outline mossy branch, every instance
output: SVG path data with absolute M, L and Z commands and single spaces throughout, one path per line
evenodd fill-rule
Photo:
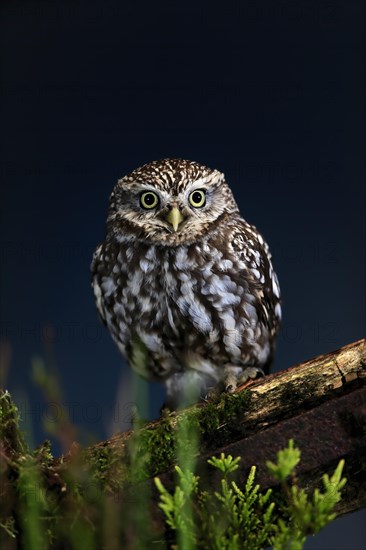
M 257 468 L 257 478 L 263 489 L 273 484 L 265 466 L 266 462 L 274 459 L 278 450 L 285 447 L 291 437 L 302 452 L 301 466 L 297 471 L 305 486 L 314 486 L 321 478 L 324 473 L 335 468 L 341 458 L 346 458 L 345 474 L 349 482 L 337 512 L 345 513 L 365 507 L 366 492 L 359 480 L 365 475 L 366 433 L 366 340 L 364 339 L 275 374 L 270 375 L 246 387 L 240 388 L 232 395 L 224 395 L 216 402 L 202 403 L 181 411 L 164 415 L 161 419 L 147 424 L 138 430 L 117 434 L 110 439 L 85 449 L 85 459 L 89 465 L 95 465 L 96 474 L 112 492 L 118 491 L 124 481 L 134 482 L 160 475 L 166 484 L 172 486 L 174 477 L 174 467 L 177 463 L 176 446 L 178 433 L 187 454 L 195 454 L 198 459 L 198 469 L 203 477 L 207 459 L 214 454 L 218 455 L 223 451 L 234 456 L 240 456 L 243 470 L 255 464 Z M 190 430 L 199 432 L 199 447 L 191 443 Z M 67 466 L 69 457 L 64 457 L 57 463 L 60 468 Z M 130 466 L 133 461 L 135 465 L 132 475 Z M 212 478 L 211 483 L 220 482 Z

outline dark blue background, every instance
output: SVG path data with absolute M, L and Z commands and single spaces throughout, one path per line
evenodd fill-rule
M 103 326 L 99 324 L 90 287 L 89 266 L 94 247 L 103 237 L 108 197 L 117 179 L 136 167 L 158 158 L 181 157 L 198 161 L 225 172 L 245 218 L 257 226 L 270 244 L 283 293 L 284 321 L 274 368 L 279 370 L 365 336 L 365 109 L 364 2 L 351 1 L 241 1 L 205 3 L 186 2 L 60 2 L 11 0 L 1 3 L 1 226 L 1 326 L 3 371 L 8 366 L 6 384 L 19 401 L 30 439 L 37 445 L 46 436 L 41 424 L 48 421 L 48 430 L 62 414 L 54 394 L 45 398 L 32 380 L 31 365 L 37 355 L 43 357 L 48 369 L 57 368 L 63 391 L 62 400 L 79 432 L 69 435 L 85 442 L 128 428 L 130 404 L 135 400 L 132 377 Z M 363 548 L 366 542 L 363 511 L 335 523 L 306 545 L 309 549 Z M 160 387 L 150 387 L 150 416 L 156 416 L 164 397 Z

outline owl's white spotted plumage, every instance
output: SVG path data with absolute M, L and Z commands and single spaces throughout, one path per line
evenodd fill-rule
M 266 370 L 272 358 L 281 315 L 279 284 L 272 265 L 268 247 L 256 228 L 241 218 L 237 205 L 222 173 L 194 162 L 177 159 L 166 159 L 148 164 L 119 180 L 110 197 L 105 241 L 96 249 L 92 263 L 93 287 L 99 312 L 120 350 L 135 370 L 148 379 L 163 381 L 167 388 L 167 400 L 171 407 L 177 405 L 187 384 L 196 387 L 198 394 L 204 394 L 208 387 L 222 384 L 231 387 L 255 375 L 259 368 Z

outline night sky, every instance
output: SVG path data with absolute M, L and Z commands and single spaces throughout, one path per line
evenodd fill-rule
M 57 371 L 65 405 L 76 428 L 75 438 L 86 443 L 129 428 L 133 378 L 97 315 L 90 283 L 89 265 L 94 248 L 103 238 L 108 198 L 117 179 L 144 163 L 160 158 L 179 157 L 198 161 L 225 173 L 244 218 L 256 225 L 269 243 L 282 289 L 284 319 L 273 370 L 280 370 L 366 336 L 365 179 L 365 3 L 360 1 L 300 1 L 161 2 L 85 2 L 68 0 L 61 2 L 3 0 L 1 8 L 1 156 L 0 237 L 1 278 L 0 294 L 1 362 L 7 372 L 5 383 L 21 407 L 29 439 L 35 446 L 47 437 L 57 406 L 46 399 L 32 377 L 32 365 L 43 359 L 49 371 Z M 366 544 L 364 511 L 339 520 L 306 544 L 308 549 L 362 549 Z M 165 396 L 161 387 L 150 386 L 149 417 L 156 417 Z

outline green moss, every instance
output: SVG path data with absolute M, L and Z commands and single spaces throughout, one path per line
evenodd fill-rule
M 54 460 L 54 458 L 51 451 L 51 443 L 48 439 L 39 446 L 33 451 L 33 455 L 39 464 L 43 467 L 49 467 L 53 464 Z
M 93 457 L 93 464 L 95 471 L 96 476 L 103 480 L 111 465 L 113 452 L 112 453 L 112 449 L 105 446 L 98 447 Z
M 154 472 L 167 470 L 175 462 L 176 447 L 176 443 L 174 423 L 174 417 L 171 415 L 165 415 L 159 424 L 153 425 L 134 432 L 128 445 L 129 453 L 129 470 L 131 477 L 131 481 L 140 480 L 151 476 Z
M 176 413 L 166 414 L 158 424 L 149 426 L 136 431 L 132 437 L 129 446 L 131 472 L 133 480 L 139 480 L 156 475 L 169 469 L 177 462 L 177 439 L 180 438 L 180 444 L 184 449 L 187 456 L 195 454 L 197 451 L 194 438 L 189 435 L 198 432 L 200 439 L 200 451 L 214 449 L 229 438 L 232 440 L 242 435 L 243 429 L 242 417 L 250 402 L 251 396 L 250 392 L 242 392 L 237 394 L 223 394 L 216 402 L 208 403 L 203 406 L 199 405 L 180 412 L 178 417 Z
M 11 398 L 9 392 L 0 390 L 0 439 L 5 453 L 9 458 L 13 458 L 19 454 L 27 452 L 27 448 L 22 434 L 19 429 L 19 421 L 20 419 L 18 410 Z
M 135 430 L 128 443 L 126 450 L 104 445 L 85 450 L 82 454 L 81 460 L 90 472 L 93 479 L 103 484 L 104 488 L 112 491 L 122 486 L 125 481 L 141 480 L 172 468 L 177 462 L 177 441 L 179 436 L 181 446 L 189 457 L 197 454 L 197 449 L 190 434 L 198 433 L 200 438 L 200 451 L 212 450 L 226 441 L 242 435 L 243 425 L 242 421 L 243 413 L 249 406 L 251 394 L 246 391 L 236 394 L 223 394 L 214 402 L 194 406 L 178 413 L 166 413 L 158 423 L 153 423 Z M 2 438 L 13 451 L 25 453 L 26 451 L 23 440 L 18 428 L 19 414 L 8 393 L 3 393 L 1 397 L 1 420 Z M 33 452 L 33 456 L 43 471 L 53 464 L 50 444 L 47 440 Z
M 92 479 L 99 483 L 104 492 L 112 492 L 118 490 L 127 478 L 127 463 L 126 454 L 123 449 L 115 448 L 105 444 L 91 449 L 86 449 L 81 456 L 81 464 L 86 464 Z
M 208 450 L 212 449 L 227 441 L 229 437 L 231 441 L 243 434 L 243 415 L 250 405 L 252 394 L 248 391 L 244 391 L 236 394 L 223 394 L 216 403 L 210 403 L 203 407 L 198 408 L 196 414 L 196 420 L 201 437 L 202 445 Z
M 119 487 L 126 481 L 141 480 L 167 470 L 177 463 L 177 443 L 178 435 L 187 455 L 196 455 L 197 449 L 190 434 L 199 433 L 201 450 L 210 450 L 225 442 L 229 436 L 232 439 L 242 434 L 243 424 L 240 420 L 250 401 L 250 392 L 243 392 L 236 394 L 222 394 L 217 401 L 195 406 L 179 413 L 166 413 L 158 423 L 150 424 L 135 430 L 128 443 L 126 451 L 106 445 L 84 450 L 82 458 L 94 479 L 102 483 L 106 489 L 114 490 Z M 19 428 L 19 414 L 8 393 L 4 392 L 0 396 L 0 404 L 1 438 L 9 452 L 26 454 L 27 450 Z M 33 456 L 44 471 L 53 463 L 50 443 L 46 441 L 33 452 Z

